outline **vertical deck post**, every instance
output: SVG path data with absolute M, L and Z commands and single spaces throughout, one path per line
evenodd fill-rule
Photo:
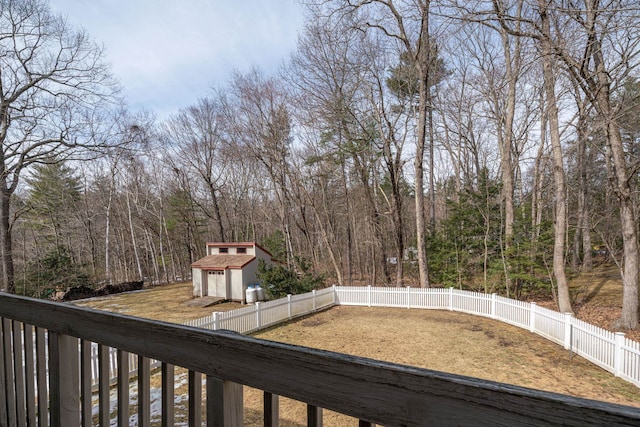
M 53 427 L 80 427 L 80 397 L 79 374 L 79 343 L 77 338 L 50 332 L 49 337 L 49 362 L 50 422 Z
M 207 418 L 207 423 L 209 427 L 223 427 L 230 426 L 239 427 L 243 426 L 243 385 L 221 380 L 215 377 L 207 376 L 206 380 Z

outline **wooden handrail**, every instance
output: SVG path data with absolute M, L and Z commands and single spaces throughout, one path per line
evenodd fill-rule
M 582 399 L 487 381 L 336 353 L 257 339 L 226 331 L 212 331 L 28 298 L 0 293 L 0 317 L 47 329 L 61 335 L 79 338 L 158 360 L 215 378 L 257 388 L 273 394 L 289 397 L 319 408 L 324 408 L 349 415 L 367 422 L 384 425 L 608 425 L 640 425 L 640 409 Z

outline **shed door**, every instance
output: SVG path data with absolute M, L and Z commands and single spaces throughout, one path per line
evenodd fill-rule
M 226 291 L 226 285 L 225 280 L 224 271 L 208 271 L 208 290 L 207 294 L 210 296 L 214 296 L 218 297 L 227 298 Z

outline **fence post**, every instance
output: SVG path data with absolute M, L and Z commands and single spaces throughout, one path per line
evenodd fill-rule
M 260 304 L 262 304 L 258 301 L 255 302 L 256 314 L 256 325 L 257 329 L 260 329 L 261 327 L 261 317 Z
M 287 295 L 288 314 L 289 320 L 293 319 L 292 318 L 292 312 L 291 299 L 292 295 L 290 294 Z
M 535 302 L 531 302 L 530 305 L 530 312 L 529 327 L 529 331 L 531 332 L 535 332 L 535 331 L 536 309 L 537 305 Z
M 492 293 L 491 296 L 491 311 L 490 316 L 492 319 L 496 319 L 496 309 L 497 299 L 497 295 L 496 293 Z
M 407 290 L 407 309 L 410 309 L 411 307 L 410 299 L 410 295 L 411 287 L 410 286 L 406 286 Z
M 453 293 L 454 289 L 455 288 L 451 287 L 449 289 L 449 311 L 453 311 Z
M 572 350 L 572 326 L 573 328 L 572 321 L 572 313 L 563 313 L 565 330 L 564 337 L 564 348 L 568 350 Z
M 333 305 L 340 305 L 336 302 L 338 302 L 337 293 L 337 288 L 335 284 L 333 286 L 332 284 L 333 292 Z
M 367 286 L 368 294 L 367 296 L 368 300 L 368 307 L 371 307 L 371 292 L 372 294 L 371 287 L 372 289 L 371 285 L 369 285 Z
M 623 372 L 624 358 L 623 346 L 624 344 L 625 334 L 622 332 L 615 332 L 614 360 L 614 374 L 617 378 Z
M 213 312 L 213 330 L 218 330 L 219 328 L 219 312 Z
M 312 290 L 313 309 L 314 313 L 316 310 L 317 304 L 316 299 L 316 289 Z

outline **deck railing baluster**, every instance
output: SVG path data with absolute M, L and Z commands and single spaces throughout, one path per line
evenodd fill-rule
M 161 365 L 162 387 L 162 426 L 174 426 L 174 385 L 175 383 L 174 366 L 163 362 Z
M 307 427 L 323 427 L 323 419 L 322 408 L 308 404 L 307 407 Z
M 46 344 L 47 340 L 46 335 L 46 330 L 37 326 L 35 329 L 36 345 L 36 368 L 37 398 L 38 426 L 49 426 L 48 400 L 47 379 Z
M 80 378 L 81 396 L 81 418 L 83 427 L 92 427 L 92 389 L 91 356 L 92 358 L 91 349 L 92 342 L 81 339 L 80 350 L 80 370 L 81 374 Z
M 28 324 L 23 324 L 23 332 L 25 361 L 24 364 L 25 386 L 26 409 L 27 413 L 27 424 L 30 426 L 36 426 L 36 403 L 35 380 L 34 338 L 33 326 Z
M 110 426 L 110 354 L 109 356 L 110 351 L 109 347 L 101 344 L 98 344 L 98 354 L 99 376 L 98 380 L 99 418 L 99 425 L 102 427 Z
M 13 363 L 16 402 L 16 416 L 20 423 L 21 420 L 26 420 L 25 382 L 24 373 L 23 355 L 22 334 L 22 326 L 20 322 L 12 320 L 13 355 Z
M 5 367 L 6 360 L 5 355 L 4 326 L 4 319 L 0 317 L 0 425 L 8 425 L 8 392 L 7 387 L 12 383 L 6 382 Z
M 279 396 L 265 391 L 263 395 L 264 399 L 264 427 L 279 427 Z
M 4 358 L 5 395 L 6 408 L 7 412 L 7 421 L 9 426 L 17 425 L 15 384 L 15 379 L 13 369 L 13 361 L 14 357 L 12 347 L 12 335 L 11 320 L 3 317 L 2 323 Z
M 150 427 L 150 359 L 138 355 L 138 394 L 137 398 L 138 406 L 138 427 Z
M 202 423 L 202 374 L 190 370 L 188 374 L 188 395 L 189 427 L 201 427 Z
M 118 426 L 127 427 L 129 424 L 129 403 L 130 399 L 129 394 L 129 382 L 130 378 L 129 371 L 129 357 L 128 353 L 118 349 L 117 354 L 117 396 L 118 408 L 117 406 Z

